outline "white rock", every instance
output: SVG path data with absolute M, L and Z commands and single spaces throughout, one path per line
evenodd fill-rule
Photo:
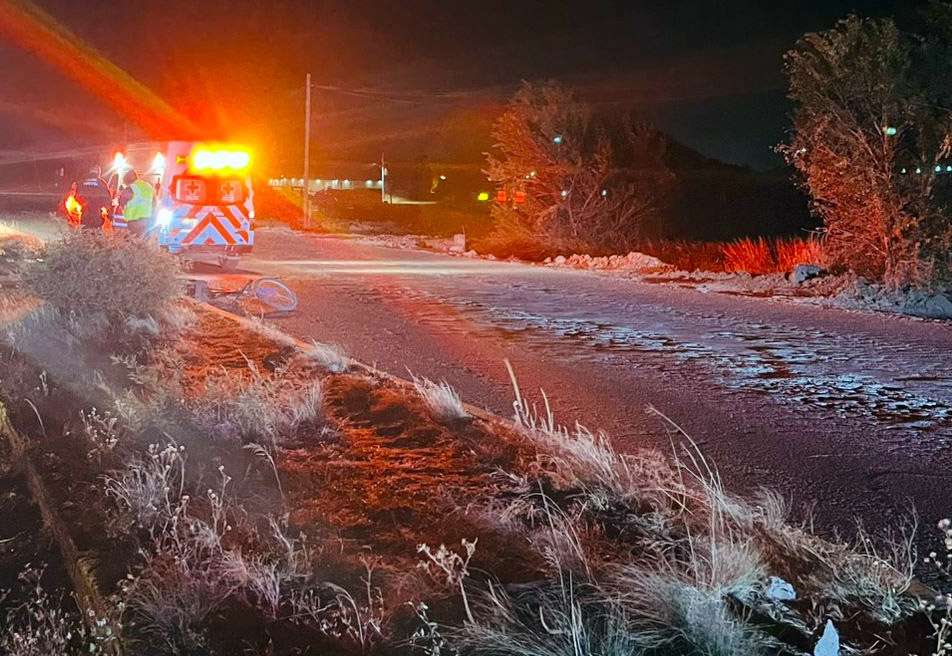
M 827 620 L 823 634 L 817 643 L 813 651 L 814 656 L 839 656 L 840 652 L 840 642 L 838 632 L 831 620 Z
M 824 269 L 818 265 L 812 264 L 799 264 L 794 267 L 790 277 L 791 281 L 799 285 L 812 278 L 818 277 L 824 273 Z
M 792 585 L 788 582 L 776 576 L 770 576 L 769 583 L 766 593 L 767 598 L 776 601 L 789 601 L 796 600 L 796 592 Z
M 559 255 L 554 259 L 554 263 L 558 265 L 563 265 L 566 263 L 566 259 L 564 255 Z

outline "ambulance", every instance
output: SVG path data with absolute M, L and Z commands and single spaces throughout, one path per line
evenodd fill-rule
M 236 269 L 240 255 L 251 253 L 254 242 L 254 220 L 253 189 L 250 175 L 251 153 L 247 148 L 227 143 L 203 143 L 178 141 L 168 143 L 160 167 L 153 165 L 153 170 L 158 169 L 157 200 L 151 232 L 162 247 L 189 260 L 210 261 L 228 270 Z

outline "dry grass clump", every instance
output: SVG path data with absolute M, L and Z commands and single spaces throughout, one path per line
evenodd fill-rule
M 720 242 L 648 241 L 638 245 L 638 250 L 658 258 L 682 271 L 745 272 L 755 275 L 774 273 L 789 273 L 797 264 L 817 264 L 825 267 L 829 264 L 823 240 L 814 234 L 804 238 L 795 237 L 770 239 L 764 238 L 745 238 L 726 243 Z
M 539 490 L 550 489 L 559 503 L 542 491 L 528 492 L 499 515 L 506 531 L 522 531 L 549 564 L 550 581 L 526 586 L 516 595 L 493 585 L 480 595 L 468 590 L 473 621 L 444 631 L 467 653 L 596 654 L 607 653 L 722 656 L 772 654 L 814 643 L 827 618 L 874 627 L 893 626 L 915 614 L 918 603 L 908 593 L 915 557 L 909 530 L 876 543 L 862 532 L 853 544 L 819 538 L 806 527 L 789 524 L 785 502 L 769 492 L 747 501 L 726 493 L 718 475 L 688 436 L 679 431 L 670 461 L 658 456 L 641 461 L 615 453 L 606 437 L 576 425 L 574 432 L 557 425 L 546 399 L 541 415 L 523 396 L 514 381 L 516 422 L 540 452 Z M 774 578 L 792 583 L 798 601 L 781 602 L 767 595 Z M 869 635 L 851 635 L 851 639 L 873 642 Z
M 725 259 L 725 271 L 745 272 L 755 275 L 770 273 L 776 271 L 776 264 L 768 241 L 764 238 L 754 239 L 747 238 L 728 243 L 723 247 Z
M 417 377 L 411 373 L 414 387 L 424 402 L 434 420 L 443 423 L 449 423 L 467 421 L 470 417 L 457 391 L 445 381 L 435 382 L 425 377 Z
M 308 361 L 331 373 L 342 373 L 346 371 L 350 365 L 350 362 L 342 348 L 336 345 L 325 344 L 312 340 L 311 344 L 302 353 L 303 357 Z
M 266 377 L 250 365 L 247 376 L 237 376 L 225 370 L 206 379 L 203 394 L 192 403 L 194 418 L 200 426 L 218 436 L 274 444 L 283 435 L 294 435 L 302 426 L 314 426 L 323 420 L 323 393 L 320 381 L 314 380 L 299 386 L 277 377 Z
M 60 317 L 102 321 L 105 326 L 118 329 L 130 318 L 141 320 L 155 316 L 180 294 L 181 285 L 177 277 L 179 266 L 175 257 L 163 251 L 150 241 L 130 239 L 125 236 L 91 231 L 78 231 L 69 234 L 62 239 L 48 244 L 41 258 L 24 270 L 24 281 L 31 291 L 55 309 Z
M 340 586 L 314 580 L 314 563 L 317 556 L 304 537 L 289 537 L 282 521 L 248 512 L 247 499 L 231 489 L 231 477 L 219 465 L 217 486 L 200 493 L 186 472 L 186 451 L 178 445 L 150 445 L 150 458 L 134 458 L 106 477 L 107 492 L 117 503 L 118 515 L 130 517 L 140 530 L 132 535 L 146 536 L 140 547 L 141 559 L 135 571 L 122 582 L 120 595 L 124 623 L 150 642 L 150 654 L 199 654 L 207 645 L 205 630 L 209 616 L 225 606 L 239 603 L 273 621 L 300 623 L 336 639 L 358 643 L 367 649 L 380 635 L 380 614 L 374 607 L 369 569 L 367 576 L 368 603 L 365 607 Z
M 643 504 L 648 508 L 666 504 L 665 498 L 670 494 L 676 493 L 680 485 L 673 469 L 658 454 L 646 453 L 637 459 L 616 453 L 607 435 L 602 432 L 593 433 L 587 428 L 577 423 L 573 431 L 557 423 L 546 395 L 542 392 L 544 407 L 542 413 L 523 396 L 511 365 L 507 360 L 506 364 L 512 382 L 515 398 L 513 405 L 515 422 L 537 446 L 542 467 L 548 480 L 559 489 L 574 489 L 584 491 L 588 501 L 598 508 L 605 508 L 614 503 Z
M 792 271 L 795 266 L 801 264 L 809 264 L 826 265 L 827 260 L 822 241 L 814 235 L 807 238 L 791 238 L 769 241 L 763 238 L 755 239 L 748 238 L 734 241 L 723 246 L 724 258 L 724 267 L 726 271 L 746 272 L 755 275 L 774 273 L 786 273 Z
M 638 244 L 636 250 L 655 257 L 669 264 L 682 271 L 708 271 L 717 272 L 724 271 L 724 257 L 723 244 L 719 242 L 699 242 L 668 240 L 650 240 Z
M 777 269 L 782 272 L 790 272 L 799 264 L 814 264 L 826 267 L 829 263 L 822 240 L 816 234 L 806 238 L 795 238 L 778 240 L 773 244 L 776 255 Z
M 450 645 L 461 653 L 488 656 L 628 656 L 645 653 L 644 641 L 627 616 L 623 606 L 606 599 L 592 599 L 585 585 L 577 587 L 570 578 L 561 585 L 541 586 L 513 595 L 500 586 L 490 586 L 487 592 L 474 599 L 473 609 L 478 621 L 447 629 L 444 633 Z

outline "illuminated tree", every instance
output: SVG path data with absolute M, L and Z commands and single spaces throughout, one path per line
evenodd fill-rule
M 495 203 L 492 211 L 499 240 L 539 244 L 538 251 L 565 250 L 620 251 L 632 245 L 647 232 L 656 228 L 672 177 L 663 163 L 664 141 L 656 131 L 629 116 L 595 117 L 589 107 L 577 99 L 572 92 L 554 83 L 536 85 L 525 83 L 493 126 L 494 152 L 487 156 L 487 176 L 505 195 L 505 201 Z
M 852 16 L 840 22 L 830 31 L 805 35 L 785 57 L 790 83 L 790 98 L 796 103 L 793 140 L 780 149 L 796 168 L 818 214 L 823 219 L 829 255 L 833 263 L 882 280 L 893 286 L 927 283 L 947 275 L 950 226 L 947 196 L 952 174 L 945 171 L 952 148 L 952 113 L 947 102 L 938 102 L 937 94 L 949 94 L 939 80 L 948 77 L 948 50 L 936 40 L 904 35 L 891 20 L 865 20 Z M 947 59 L 937 65 L 941 50 Z

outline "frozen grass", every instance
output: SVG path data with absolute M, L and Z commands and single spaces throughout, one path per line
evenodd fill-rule
M 451 645 L 462 653 L 483 656 L 631 656 L 645 653 L 641 636 L 634 630 L 622 606 L 607 600 L 594 601 L 576 593 L 575 583 L 568 578 L 562 586 L 540 587 L 515 597 L 499 586 L 489 586 L 488 591 L 474 600 L 474 613 L 479 620 L 446 630 L 444 634 Z
M 514 392 L 514 421 L 538 447 L 546 475 L 557 488 L 584 490 L 589 502 L 602 509 L 613 503 L 643 503 L 649 506 L 665 505 L 667 496 L 677 492 L 680 485 L 673 469 L 657 454 L 646 453 L 639 459 L 626 457 L 616 452 L 607 435 L 601 432 L 594 433 L 577 422 L 573 431 L 558 424 L 544 391 L 540 391 L 544 405 L 542 413 L 522 395 L 515 373 L 510 364 L 506 361 Z
M 53 308 L 64 319 L 82 323 L 89 319 L 96 325 L 89 330 L 95 330 L 101 324 L 120 331 L 130 316 L 139 319 L 156 315 L 181 293 L 181 285 L 178 276 L 178 261 L 149 241 L 128 239 L 124 236 L 90 231 L 76 231 L 65 236 L 62 240 L 49 243 L 42 257 L 24 270 L 23 279 L 29 289 Z
M 339 346 L 320 343 L 312 340 L 311 344 L 302 352 L 303 357 L 325 370 L 332 373 L 344 373 L 348 368 L 350 363 L 343 350 Z
M 184 448 L 174 444 L 163 446 L 150 445 L 146 456 L 135 458 L 121 468 L 107 475 L 104 479 L 105 494 L 115 500 L 121 515 L 127 518 L 129 523 L 148 530 L 152 534 L 161 533 L 177 513 L 184 488 L 185 463 L 186 459 Z
M 313 425 L 323 422 L 323 391 L 320 381 L 310 381 L 299 387 L 290 385 L 282 379 L 266 377 L 250 366 L 248 377 L 237 377 L 225 371 L 206 379 L 204 393 L 193 405 L 193 415 L 199 424 L 219 436 L 237 438 L 246 441 L 274 444 L 283 436 L 293 436 L 302 426 Z
M 414 376 L 411 372 L 414 387 L 426 405 L 432 417 L 437 421 L 443 423 L 454 423 L 468 420 L 470 416 L 466 410 L 458 392 L 445 381 L 435 382 L 427 378 Z
M 751 501 L 734 497 L 725 490 L 716 469 L 705 459 L 695 443 L 660 412 L 651 410 L 672 428 L 672 457 L 629 458 L 615 453 L 606 437 L 578 426 L 572 432 L 558 425 L 544 395 L 541 414 L 524 399 L 510 366 L 514 386 L 516 422 L 541 454 L 540 484 L 559 490 L 561 507 L 542 492 L 529 493 L 498 515 L 501 529 L 514 533 L 520 518 L 530 524 L 522 531 L 549 564 L 549 583 L 538 583 L 512 596 L 491 585 L 484 594 L 470 593 L 473 619 L 462 626 L 442 630 L 469 654 L 594 654 L 620 646 L 622 653 L 721 656 L 773 654 L 784 648 L 773 634 L 749 620 L 754 613 L 768 618 L 809 644 L 827 617 L 867 621 L 873 626 L 893 625 L 916 612 L 917 601 L 907 594 L 914 561 L 910 528 L 876 542 L 861 531 L 853 544 L 818 537 L 806 526 L 790 525 L 784 500 L 766 491 Z M 800 597 L 825 610 L 818 615 L 774 602 L 765 595 L 772 575 L 791 582 Z M 615 552 L 605 534 L 626 534 L 625 549 Z

